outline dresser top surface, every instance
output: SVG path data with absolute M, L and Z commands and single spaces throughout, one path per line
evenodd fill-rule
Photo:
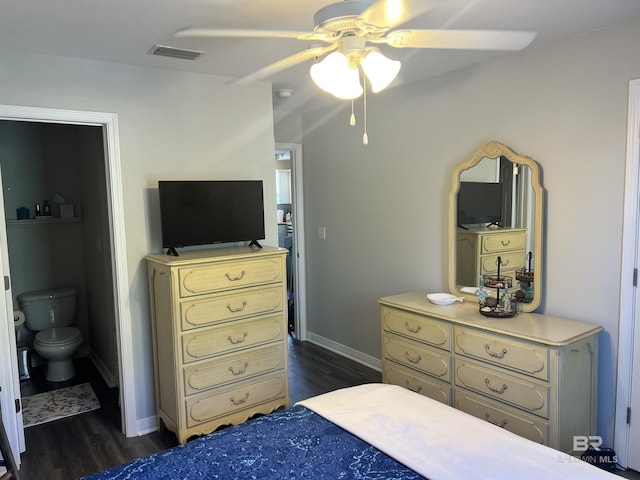
M 251 247 L 217 248 L 206 250 L 196 250 L 180 252 L 178 257 L 166 254 L 151 254 L 144 257 L 148 260 L 172 266 L 179 266 L 185 264 L 204 263 L 214 261 L 236 260 L 243 258 L 258 258 L 266 256 L 287 254 L 288 250 L 284 248 L 265 246 L 263 248 Z
M 473 227 L 469 228 L 463 229 L 458 229 L 457 233 L 462 234 L 471 234 L 475 235 L 486 234 L 504 234 L 526 232 L 528 228 L 495 227 L 497 228 L 487 227 Z
M 534 313 L 522 313 L 510 318 L 496 318 L 486 317 L 480 313 L 476 302 L 466 302 L 443 306 L 432 304 L 427 298 L 426 293 L 417 291 L 379 298 L 380 304 L 449 321 L 455 324 L 478 328 L 488 331 L 507 335 L 551 346 L 558 346 L 567 345 L 584 338 L 602 331 L 603 327 L 597 324 Z

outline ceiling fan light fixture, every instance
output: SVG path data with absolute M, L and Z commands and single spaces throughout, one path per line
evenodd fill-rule
M 371 49 L 360 62 L 364 72 L 371 85 L 372 92 L 376 93 L 386 88 L 397 76 L 401 67 L 401 62 L 396 60 L 389 59 L 376 49 Z
M 359 70 L 356 68 L 350 68 L 346 71 L 345 71 L 342 77 L 338 79 L 331 93 L 336 97 L 340 99 L 350 100 L 360 97 L 363 93 L 363 88 L 360 82 Z
M 350 68 L 347 56 L 340 52 L 332 52 L 320 62 L 313 65 L 310 69 L 310 74 L 312 79 L 317 86 L 323 90 L 341 99 L 353 99 L 359 97 L 363 92 L 359 77 L 359 73 L 357 68 Z

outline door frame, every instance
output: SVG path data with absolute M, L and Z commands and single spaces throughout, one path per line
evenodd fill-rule
M 289 150 L 292 154 L 292 212 L 295 223 L 293 231 L 293 253 L 295 257 L 294 266 L 294 285 L 295 299 L 294 303 L 295 331 L 296 338 L 301 341 L 307 340 L 306 290 L 306 262 L 305 239 L 304 212 L 303 177 L 302 148 L 301 144 L 293 143 L 275 143 L 276 150 Z
M 16 465 L 20 466 L 20 452 L 25 451 L 25 442 L 22 409 L 17 407 L 20 400 L 20 382 L 18 368 L 16 338 L 14 324 L 13 303 L 8 254 L 8 243 L 4 208 L 0 208 L 0 225 L 4 226 L 0 230 L 0 278 L 8 279 L 5 285 L 4 295 L 0 296 L 0 317 L 5 316 L 8 320 L 0 327 L 0 345 L 8 345 L 8 348 L 2 348 L 0 352 L 0 412 L 5 412 L 2 416 L 7 436 Z M 0 206 L 3 206 L 3 192 L 0 192 Z M 0 187 L 2 184 L 2 176 L 0 171 Z
M 625 468 L 628 466 L 630 425 L 627 421 L 627 409 L 631 406 L 634 351 L 634 336 L 636 319 L 640 318 L 640 302 L 638 298 L 638 290 L 634 283 L 634 270 L 638 268 L 638 258 L 640 246 L 638 235 L 640 225 L 639 221 L 640 179 L 640 79 L 629 81 L 629 95 L 625 181 L 620 290 L 620 302 L 618 342 L 618 362 L 614 443 L 619 464 Z
M 4 120 L 100 126 L 103 132 L 105 167 L 107 175 L 107 185 L 108 207 L 114 289 L 116 335 L 117 333 L 118 361 L 122 430 L 126 437 L 138 436 L 136 425 L 137 414 L 136 409 L 136 392 L 133 366 L 134 360 L 128 285 L 129 281 L 128 277 L 121 167 L 119 144 L 118 117 L 116 113 L 109 113 L 45 108 L 5 105 L 0 105 L 0 119 Z M 14 362 L 14 375 L 18 375 L 16 362 Z M 7 249 L 7 245 L 1 245 L 2 253 Z M 4 318 L 5 323 L 9 326 L 9 318 Z M 19 390 L 15 398 L 20 398 Z M 4 210 L 4 205 L 0 205 L 0 209 Z

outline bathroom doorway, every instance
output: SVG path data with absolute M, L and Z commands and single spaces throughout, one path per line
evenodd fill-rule
M 75 317 L 73 326 L 81 330 L 83 341 L 74 358 L 89 357 L 109 387 L 118 387 L 117 343 L 115 321 L 112 265 L 102 128 L 98 126 L 0 120 L 0 144 L 4 153 L 0 158 L 13 308 L 20 309 L 19 295 L 30 292 L 71 287 L 75 292 Z M 37 355 L 32 346 L 34 333 L 24 324 L 15 323 L 22 397 L 66 387 L 68 382 L 47 382 L 37 378 L 47 363 Z M 25 316 L 17 310 L 19 318 Z
M 118 141 L 117 118 L 116 114 L 7 106 L 0 105 L 0 121 L 12 123 L 29 122 L 41 124 L 56 124 L 58 128 L 67 127 L 89 127 L 100 140 L 98 158 L 104 174 L 100 192 L 107 210 L 96 215 L 106 228 L 106 239 L 90 237 L 83 240 L 84 244 L 91 245 L 97 250 L 108 253 L 102 266 L 105 273 L 112 275 L 111 280 L 104 280 L 103 284 L 110 283 L 112 291 L 105 296 L 111 309 L 113 319 L 110 337 L 115 337 L 112 345 L 115 357 L 115 374 L 110 375 L 112 381 L 118 382 L 123 434 L 135 435 L 135 410 L 129 406 L 135 405 L 135 390 L 133 382 L 132 360 L 133 356 L 131 333 L 129 329 L 120 327 L 129 325 L 130 310 L 122 300 L 126 295 L 127 276 L 124 230 L 124 217 L 122 200 Z M 10 369 L 2 369 L 0 381 L 7 388 L 3 389 L 2 408 L 8 435 L 15 452 L 24 451 L 24 435 L 22 429 L 22 416 L 19 408 L 15 416 L 8 414 L 11 410 L 5 407 L 20 398 L 18 368 L 14 349 Z M 15 334 L 11 312 L 13 305 L 9 304 L 3 317 L 9 342 L 15 349 Z M 1 273 L 8 280 L 14 267 L 10 264 L 7 242 L 3 242 L 0 247 L 3 259 Z M 10 212 L 5 206 L 5 200 L 0 196 L 2 211 Z M 91 289 L 89 281 L 85 283 L 86 292 Z M 94 301 L 85 299 L 87 305 Z M 93 214 L 88 223 L 95 220 Z M 70 257 L 69 264 L 76 258 Z

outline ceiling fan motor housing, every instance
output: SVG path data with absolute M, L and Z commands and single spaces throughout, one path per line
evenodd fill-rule
M 368 0 L 345 0 L 341 2 L 328 5 L 317 11 L 314 17 L 315 28 L 314 31 L 318 33 L 329 33 L 338 34 L 342 32 L 351 30 L 356 31 L 362 28 L 362 22 L 357 17 L 375 2 Z
M 364 38 L 356 35 L 344 35 L 340 38 L 339 51 L 341 52 L 347 57 L 350 68 L 356 68 L 364 54 L 366 45 L 366 42 Z

